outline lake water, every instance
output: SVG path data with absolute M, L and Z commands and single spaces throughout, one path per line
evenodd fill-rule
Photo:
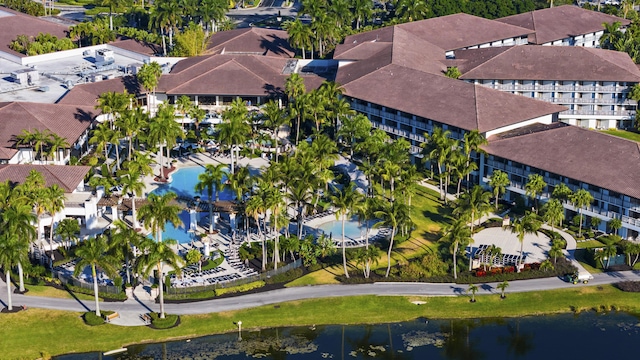
M 259 358 L 268 359 L 490 359 L 618 359 L 629 358 L 635 355 L 640 341 L 640 321 L 636 317 L 622 313 L 598 314 L 592 312 L 578 315 L 569 314 L 511 319 L 454 320 L 431 320 L 421 319 L 409 322 L 377 325 L 343 326 L 336 325 L 326 326 L 270 329 L 259 331 L 243 331 L 241 341 L 236 333 L 210 336 L 173 342 L 130 346 L 128 352 L 111 356 L 100 356 L 96 353 L 58 356 L 56 360 L 101 359 L 233 359 Z

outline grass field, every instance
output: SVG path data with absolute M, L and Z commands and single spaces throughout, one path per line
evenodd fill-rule
M 205 315 L 181 316 L 181 325 L 176 328 L 158 331 L 145 327 L 121 327 L 108 324 L 92 327 L 83 324 L 80 313 L 34 309 L 18 313 L 0 315 L 0 327 L 3 331 L 3 339 L 0 343 L 0 359 L 32 359 L 40 357 L 42 353 L 53 355 L 72 352 L 105 351 L 136 343 L 161 341 L 179 338 L 190 338 L 211 334 L 235 331 L 234 321 L 242 320 L 245 331 L 261 328 L 285 326 L 308 326 L 312 324 L 351 324 L 397 322 L 423 317 L 434 319 L 453 318 L 504 317 L 573 312 L 587 310 L 604 310 L 614 309 L 636 313 L 640 312 L 640 294 L 623 292 L 611 286 L 591 287 L 579 286 L 574 288 L 530 293 L 508 294 L 506 300 L 500 300 L 499 294 L 477 296 L 477 302 L 472 304 L 467 296 L 455 297 L 414 297 L 396 296 L 390 297 L 364 296 L 307 300 L 285 303 L 276 306 L 266 306 L 245 310 Z M 426 301 L 424 305 L 413 305 L 412 300 Z M 393 309 L 393 311 L 380 311 L 384 309 Z
M 24 285 L 29 291 L 24 295 L 31 296 L 36 296 L 54 298 L 63 298 L 70 299 L 75 298 L 68 291 L 57 289 L 53 287 L 49 286 L 39 285 Z M 95 300 L 94 296 L 85 294 L 75 293 L 75 297 L 81 300 Z
M 603 130 L 602 132 L 606 133 L 607 134 L 619 137 L 638 142 L 640 142 L 640 133 L 630 131 L 622 130 L 616 130 L 613 129 L 609 130 Z
M 405 260 L 420 256 L 429 250 L 438 238 L 438 232 L 445 222 L 445 217 L 448 213 L 438 199 L 438 194 L 431 190 L 418 185 L 416 194 L 412 199 L 412 207 L 410 215 L 416 227 L 408 240 L 395 246 L 391 256 L 392 260 L 392 265 L 396 264 L 398 260 Z M 310 273 L 287 284 L 287 287 L 327 284 L 336 284 L 340 282 L 335 277 L 345 274 L 341 264 Z M 381 249 L 381 255 L 379 259 L 378 265 L 373 268 L 387 267 L 387 249 Z M 355 263 L 349 263 L 349 272 L 356 272 L 361 270 L 355 266 Z

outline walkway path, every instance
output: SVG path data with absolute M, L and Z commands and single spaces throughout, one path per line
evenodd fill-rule
M 165 310 L 169 313 L 182 315 L 189 314 L 203 314 L 243 309 L 305 299 L 365 295 L 394 296 L 398 295 L 439 296 L 456 296 L 465 294 L 467 288 L 466 284 L 442 283 L 387 283 L 348 285 L 328 285 L 287 288 L 260 293 L 250 294 L 234 297 L 210 300 L 187 304 L 165 304 Z M 159 311 L 159 305 L 148 297 L 117 303 L 101 303 L 101 309 L 118 311 L 122 318 L 114 320 L 114 324 L 125 325 L 143 325 L 138 315 L 151 311 Z M 48 298 L 14 294 L 12 298 L 14 306 L 25 305 L 29 307 L 82 312 L 94 309 L 94 301 L 66 299 Z M 568 283 L 558 278 L 539 279 L 512 281 L 507 292 L 525 292 L 584 286 Z M 597 273 L 588 285 L 597 285 L 610 284 L 627 280 L 640 281 L 640 272 L 633 271 Z M 499 294 L 496 283 L 479 284 L 479 294 Z M 0 282 L 0 302 L 6 305 L 6 288 L 4 283 Z

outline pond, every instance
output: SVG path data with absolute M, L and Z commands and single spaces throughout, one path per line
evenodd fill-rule
M 564 359 L 620 359 L 634 355 L 640 338 L 640 324 L 636 317 L 622 313 L 599 314 L 595 313 L 583 313 L 507 319 L 457 320 L 434 320 L 420 319 L 409 322 L 388 324 L 343 326 L 339 325 L 267 329 L 259 331 L 243 331 L 241 340 L 238 333 L 224 334 L 171 342 L 129 346 L 128 352 L 105 357 L 97 353 L 66 355 L 54 357 L 58 360 L 97 359 L 238 359 L 254 358 L 275 359 L 438 359 L 541 359 L 545 358 Z

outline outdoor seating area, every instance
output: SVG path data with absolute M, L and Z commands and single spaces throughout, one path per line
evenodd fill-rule
M 490 245 L 486 244 L 481 244 L 475 252 L 474 257 L 478 259 L 481 264 L 488 264 L 492 266 L 516 266 L 520 259 L 520 254 L 503 254 L 501 253 L 496 255 L 490 253 Z M 526 263 L 527 259 L 526 254 L 522 259 L 522 263 Z
M 64 264 L 54 267 L 54 271 L 58 274 L 65 277 L 69 278 L 73 278 L 74 276 L 75 267 L 77 263 L 77 259 L 68 262 Z M 90 267 L 87 266 L 81 274 L 76 278 L 82 282 L 90 284 L 94 283 L 93 282 L 93 278 Z M 99 271 L 97 272 L 98 279 L 98 286 L 114 286 L 113 280 L 109 278 L 103 272 Z

